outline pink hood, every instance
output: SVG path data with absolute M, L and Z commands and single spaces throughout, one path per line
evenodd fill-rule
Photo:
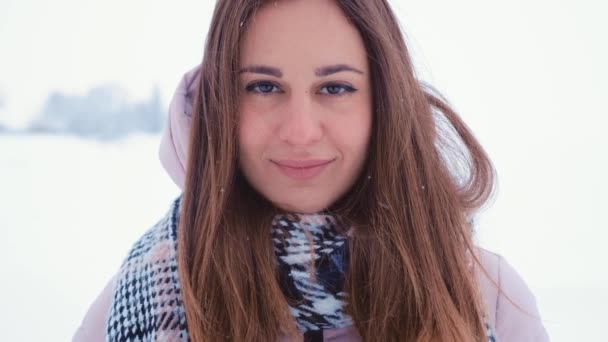
M 174 182 L 183 190 L 186 173 L 186 167 L 188 159 L 188 147 L 191 117 L 193 110 L 193 102 L 196 95 L 195 91 L 198 86 L 200 78 L 200 66 L 197 66 L 186 73 L 182 78 L 174 94 L 169 107 L 168 120 L 163 133 L 160 146 L 159 155 L 161 163 Z

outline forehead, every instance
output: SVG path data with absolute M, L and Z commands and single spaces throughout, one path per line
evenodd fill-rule
M 284 67 L 312 64 L 317 66 L 323 64 L 348 63 L 357 64 L 361 69 L 366 69 L 367 60 L 364 43 L 358 31 L 348 20 L 342 11 L 334 1 L 328 0 L 287 0 L 271 2 L 258 10 L 249 20 L 241 45 L 240 65 L 255 64 L 271 64 L 275 66 Z

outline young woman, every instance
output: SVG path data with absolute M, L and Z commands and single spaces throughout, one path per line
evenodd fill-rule
M 385 0 L 294 0 L 288 1 L 220 0 L 216 4 L 202 64 L 185 75 L 171 104 L 169 121 L 161 146 L 161 161 L 183 192 L 165 217 L 135 244 L 118 273 L 91 307 L 75 337 L 75 341 L 471 341 L 548 341 L 533 296 L 520 277 L 500 256 L 473 246 L 471 218 L 489 197 L 493 189 L 493 166 L 469 130 L 443 99 L 416 78 L 398 23 Z

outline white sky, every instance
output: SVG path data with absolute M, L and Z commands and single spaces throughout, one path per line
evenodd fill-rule
M 0 0 L 0 94 L 4 94 L 5 108 L 0 110 L 0 121 L 7 122 L 14 126 L 22 126 L 40 107 L 51 89 L 71 93 L 83 93 L 93 86 L 108 82 L 117 82 L 124 86 L 134 98 L 148 97 L 154 85 L 160 85 L 166 103 L 169 99 L 182 74 L 201 60 L 205 34 L 210 16 L 211 1 L 179 1 L 169 2 L 134 0 L 125 1 L 59 0 L 54 1 L 10 0 Z
M 604 131 L 608 126 L 608 64 L 608 2 L 596 0 L 514 0 L 501 2 L 482 0 L 429 0 L 411 1 L 393 0 L 393 4 L 401 20 L 421 76 L 445 94 L 485 147 L 497 168 L 500 182 L 497 200 L 480 221 L 480 239 L 483 245 L 505 255 L 542 298 L 554 284 L 573 289 L 573 293 L 592 289 L 606 292 L 607 267 L 592 268 L 587 261 L 607 260 L 608 220 L 606 210 L 608 187 L 608 144 Z M 0 122 L 21 127 L 35 114 L 51 90 L 79 94 L 100 83 L 120 83 L 135 98 L 147 97 L 155 85 L 159 85 L 166 105 L 183 73 L 200 62 L 206 31 L 214 1 L 72 0 L 37 1 L 27 0 L 0 0 Z
M 605 2 L 590 0 L 575 1 L 519 0 L 498 3 L 480 0 L 444 1 L 393 1 L 416 55 L 421 72 L 443 90 L 466 114 L 482 113 L 506 100 L 528 107 L 543 108 L 538 100 L 550 100 L 563 114 L 569 111 L 557 102 L 580 108 L 581 104 L 606 110 L 600 96 L 607 88 L 608 66 L 600 61 L 608 60 L 607 36 L 608 26 L 600 15 L 608 13 Z M 72 93 L 83 93 L 92 86 L 107 82 L 117 82 L 125 86 L 133 97 L 147 97 L 153 86 L 158 84 L 167 103 L 182 73 L 201 60 L 205 34 L 214 1 L 207 0 L 166 2 L 135 0 L 56 0 L 52 1 L 16 0 L 0 0 L 0 98 L 4 98 L 4 106 L 0 110 L 0 121 L 21 127 L 37 111 L 51 89 Z M 552 110 L 544 110 L 540 115 L 548 115 Z

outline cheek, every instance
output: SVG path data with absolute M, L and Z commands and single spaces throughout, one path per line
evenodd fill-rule
M 332 123 L 332 127 L 333 135 L 336 140 L 336 143 L 340 144 L 342 149 L 349 152 L 351 155 L 351 159 L 363 159 L 366 153 L 370 138 L 371 133 L 372 119 L 371 109 L 364 103 L 352 107 L 347 114 L 348 119 L 337 121 Z
M 256 123 L 252 119 L 253 115 L 250 113 L 241 111 L 239 114 L 238 133 L 238 139 L 240 154 L 241 157 L 246 157 L 252 154 L 254 149 L 257 144 L 256 143 L 255 127 L 252 126 Z
M 257 159 L 259 159 L 270 134 L 270 128 L 267 123 L 263 121 L 263 116 L 252 110 L 241 110 L 239 114 L 238 131 L 238 135 L 239 153 L 241 162 L 245 162 Z

